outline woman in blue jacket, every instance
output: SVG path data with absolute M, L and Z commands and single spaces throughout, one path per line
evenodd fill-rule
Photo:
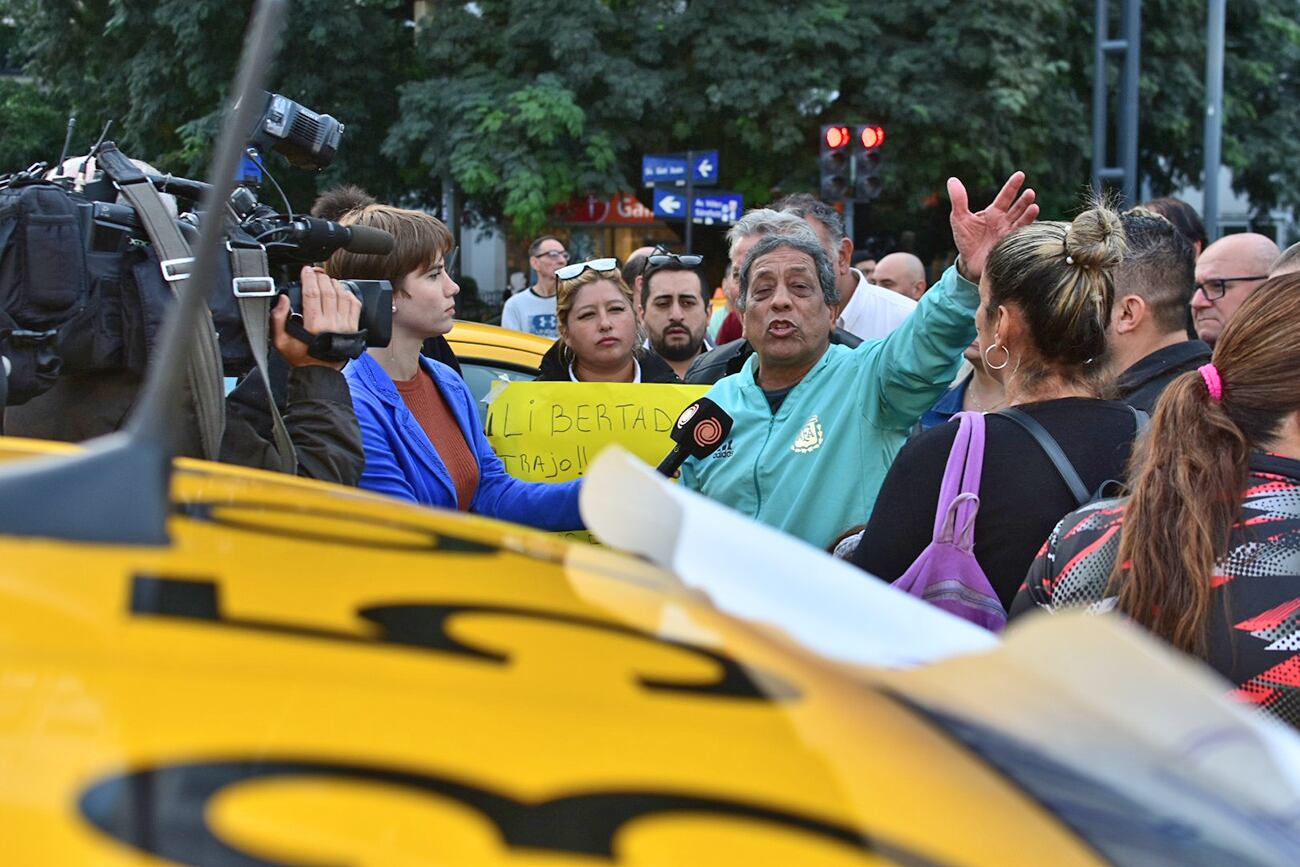
M 578 508 L 579 481 L 531 484 L 509 476 L 480 429 L 473 396 L 461 378 L 450 367 L 421 355 L 421 346 L 427 338 L 446 334 L 452 328 L 458 286 L 445 269 L 454 242 L 450 232 L 439 220 L 425 213 L 372 204 L 348 211 L 339 222 L 382 229 L 395 237 L 394 249 L 386 255 L 363 255 L 340 250 L 327 262 L 327 273 L 339 279 L 388 279 L 394 287 L 391 344 L 371 350 L 348 365 L 345 372 L 362 435 L 366 461 L 359 487 L 426 505 L 466 511 L 548 530 L 581 529 L 583 525 Z

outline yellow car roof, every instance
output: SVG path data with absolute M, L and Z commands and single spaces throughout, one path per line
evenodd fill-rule
M 461 359 L 506 362 L 535 369 L 539 367 L 543 356 L 552 344 L 552 340 L 531 334 L 476 322 L 457 320 L 446 338 L 457 357 Z
M 175 473 L 168 546 L 108 546 L 0 536 L 0 637 L 5 661 L 0 685 L 0 825 L 17 830 L 6 842 L 9 863 L 462 864 L 1088 864 L 1097 860 L 1071 833 L 1003 777 L 897 701 L 777 646 L 682 590 L 673 577 L 628 557 L 484 519 L 420 508 L 366 493 L 257 471 L 181 460 Z M 67 448 L 0 437 L 0 460 Z

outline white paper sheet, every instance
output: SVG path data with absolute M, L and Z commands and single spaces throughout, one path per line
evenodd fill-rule
M 685 585 L 706 592 L 720 611 L 777 627 L 826 658 L 859 665 L 904 667 L 993 648 L 999 643 L 993 634 L 918 600 L 809 545 L 676 485 L 618 448 L 608 448 L 591 465 L 581 496 L 582 514 L 590 530 L 602 543 L 643 556 L 679 576 Z

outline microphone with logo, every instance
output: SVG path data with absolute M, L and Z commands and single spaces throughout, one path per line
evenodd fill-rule
M 670 478 L 675 474 L 687 457 L 705 458 L 712 454 L 725 439 L 732 428 L 733 420 L 721 407 L 706 397 L 701 397 L 682 412 L 670 431 L 670 435 L 675 443 L 674 447 L 657 468 L 658 472 Z

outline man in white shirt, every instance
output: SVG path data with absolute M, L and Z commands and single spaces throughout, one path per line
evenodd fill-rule
M 840 314 L 836 321 L 837 326 L 864 340 L 868 340 L 886 336 L 902 323 L 917 305 L 916 301 L 871 283 L 857 269 L 849 267 L 853 251 L 853 241 L 845 234 L 842 216 L 831 206 L 804 192 L 787 196 L 773 205 L 774 209 L 801 217 L 814 229 L 835 269 L 840 299 Z
M 554 339 L 558 337 L 556 309 L 557 280 L 555 275 L 557 270 L 567 264 L 569 256 L 562 242 L 550 235 L 545 235 L 532 242 L 529 248 L 530 264 L 538 276 L 536 284 L 508 299 L 503 307 L 501 323 L 503 327 Z

